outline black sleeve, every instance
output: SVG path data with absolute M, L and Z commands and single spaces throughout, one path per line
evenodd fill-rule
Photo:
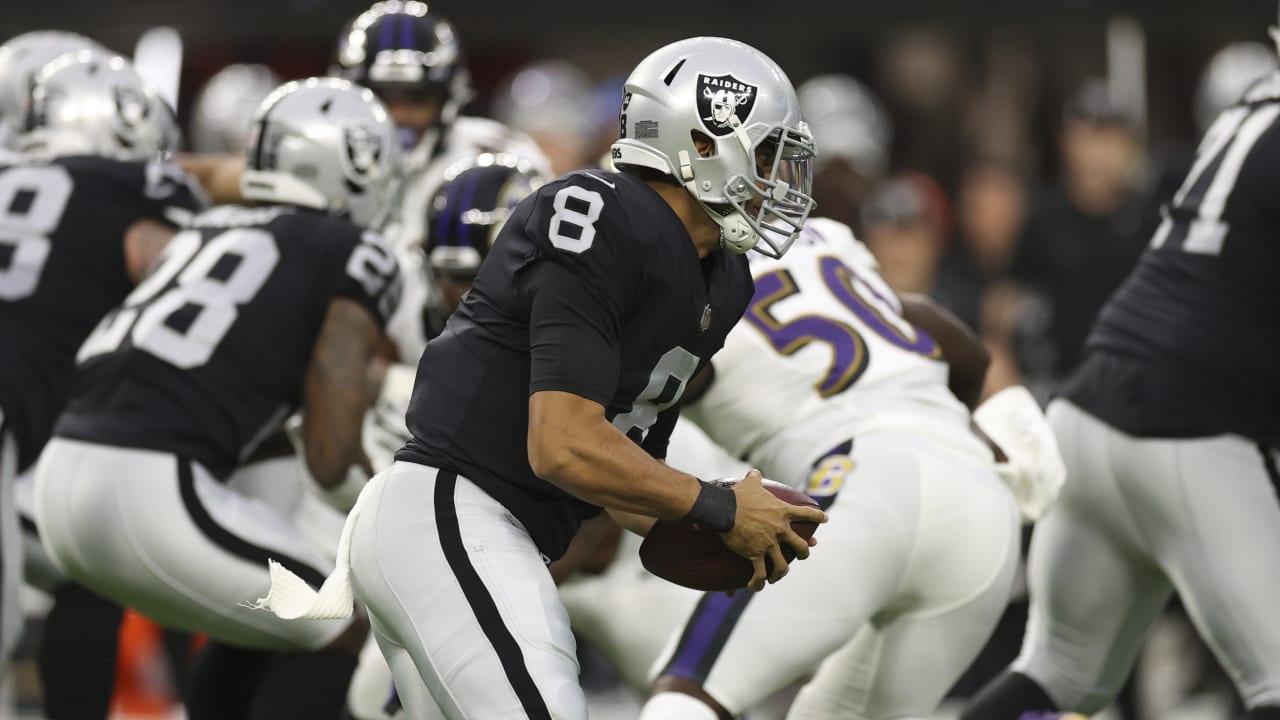
M 535 262 L 518 277 L 519 291 L 529 302 L 530 394 L 547 390 L 568 392 L 598 403 L 608 408 L 616 390 L 620 371 L 619 310 L 592 284 L 552 259 Z
M 150 216 L 174 227 L 182 227 L 188 224 L 191 218 L 211 206 L 209 198 L 194 179 L 173 161 L 157 160 L 143 164 L 143 194 L 146 199 Z
M 353 300 L 366 308 L 380 328 L 384 329 L 399 302 L 401 291 L 401 279 L 397 258 L 388 243 L 378 234 L 372 231 L 362 231 L 354 225 L 343 224 L 335 226 L 341 228 L 336 260 L 338 279 L 334 292 L 335 297 L 342 297 Z
M 621 316 L 625 316 L 627 308 L 631 306 L 644 276 L 648 247 L 631 224 L 622 196 L 597 180 L 581 175 L 568 175 L 539 189 L 531 201 L 532 207 L 524 223 L 523 233 L 538 249 L 538 256 L 552 259 L 579 277 Z

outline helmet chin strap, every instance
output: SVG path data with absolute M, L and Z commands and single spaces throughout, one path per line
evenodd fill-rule
M 759 239 L 758 235 L 746 220 L 741 213 L 734 211 L 722 217 L 708 209 L 708 213 L 717 221 L 721 229 L 720 239 L 722 247 L 731 252 L 742 254 L 752 250 L 756 245 Z
M 723 249 L 738 254 L 743 254 L 753 249 L 759 240 L 759 236 L 741 213 L 735 210 L 727 214 L 720 214 L 699 199 L 697 191 L 689 152 L 682 150 L 678 152 L 680 179 L 686 188 L 712 220 L 720 227 L 720 244 Z M 742 140 L 746 141 L 745 134 L 740 131 Z

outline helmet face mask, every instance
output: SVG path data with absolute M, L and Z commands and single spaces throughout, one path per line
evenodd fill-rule
M 241 183 L 244 198 L 265 202 L 292 204 L 350 217 L 353 222 L 364 227 L 379 227 L 388 215 L 398 191 L 400 176 L 400 156 L 394 128 L 384 106 L 369 90 L 335 78 L 314 78 L 287 83 L 270 94 L 262 103 L 255 118 L 247 154 L 247 168 Z
M 722 229 L 722 244 L 732 252 L 755 250 L 774 257 L 784 254 L 814 206 L 811 196 L 813 142 L 789 80 L 774 62 L 749 46 L 728 39 L 700 37 L 677 42 L 656 51 L 640 63 L 627 80 L 620 120 L 620 139 L 612 146 L 615 165 L 632 165 L 659 170 L 684 185 Z

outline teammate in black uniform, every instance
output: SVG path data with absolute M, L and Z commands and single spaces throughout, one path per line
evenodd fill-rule
M 1109 703 L 1129 673 L 1147 629 L 1176 589 L 1193 621 L 1235 683 L 1252 718 L 1280 718 L 1280 628 L 1274 613 L 1280 585 L 1274 562 L 1280 549 L 1280 455 L 1280 325 L 1276 318 L 1280 292 L 1280 74 L 1263 77 L 1207 131 L 1189 175 L 1164 211 L 1164 220 L 1137 268 L 1103 309 L 1087 341 L 1085 360 L 1061 387 L 1048 412 L 1071 475 L 1056 506 L 1036 530 L 1029 561 L 1032 608 L 1021 658 L 973 702 L 964 717 L 985 720 L 1016 720 L 1024 710 L 1053 708 L 1093 713 Z
M 349 521 L 352 579 L 368 608 L 406 709 L 418 717 L 436 702 L 448 717 L 585 717 L 572 636 L 545 563 L 560 556 L 582 520 L 607 508 L 633 527 L 646 528 L 654 517 L 688 518 L 720 529 L 729 545 L 755 562 L 755 589 L 785 573 L 779 545 L 787 542 L 805 557 L 808 546 L 788 529 L 790 519 L 824 520 L 822 512 L 784 505 L 761 489 L 757 472 L 732 490 L 702 483 L 661 463 L 686 380 L 719 348 L 751 298 L 752 285 L 742 253 L 754 246 L 775 254 L 785 251 L 810 209 L 808 165 L 813 148 L 788 79 L 772 61 L 746 45 L 718 38 L 697 38 L 668 45 L 642 62 L 629 79 L 621 121 L 624 137 L 613 148 L 622 175 L 591 171 L 566 175 L 522 202 L 502 230 L 474 285 L 440 337 L 430 343 L 420 364 L 408 423 L 415 438 L 368 487 Z M 763 571 L 766 555 L 775 562 L 772 576 Z
M 38 467 L 35 487 L 37 516 L 48 551 L 73 579 L 168 626 L 203 632 L 222 644 L 271 650 L 339 649 L 349 653 L 341 662 L 348 677 L 365 630 L 358 622 L 286 623 L 250 608 L 246 601 L 264 595 L 270 583 L 265 561 L 270 557 L 310 577 L 322 577 L 332 566 L 284 516 L 221 482 L 302 402 L 307 470 L 340 504 L 353 466 L 363 482 L 360 424 L 370 399 L 365 372 L 400 287 L 395 257 L 377 235 L 362 229 L 387 211 L 394 193 L 398 155 L 392 125 L 373 93 L 334 78 L 288 83 L 263 101 L 243 192 L 264 206 L 215 208 L 194 218 L 193 228 L 176 235 L 157 266 L 122 305 L 104 318 L 80 350 L 77 386 Z M 299 696 L 278 692 L 292 670 L 286 662 L 271 667 L 251 716 L 290 717 L 261 703 L 311 702 L 287 707 L 299 717 L 338 717 L 346 683 L 322 682 Z
M 10 143 L 21 152 L 0 165 L 0 438 L 0 511 L 6 531 L 2 540 L 4 585 L 15 590 L 24 568 L 27 580 L 55 597 L 41 640 L 40 669 L 46 697 L 44 713 L 54 719 L 106 716 L 114 681 L 114 659 L 121 609 L 66 580 L 44 554 L 30 507 L 33 467 L 66 400 L 72 383 L 76 350 L 100 318 L 125 297 L 162 250 L 176 227 L 204 206 L 203 198 L 181 171 L 159 159 L 177 145 L 178 133 L 170 111 L 121 58 L 90 51 L 60 56 L 42 70 L 33 70 L 32 112 Z M 19 632 L 18 605 L 8 595 L 0 603 L 6 621 L 0 629 L 0 644 L 8 648 Z M 66 38 L 56 37 L 54 44 L 65 48 Z M 17 517 L 23 532 L 12 532 Z

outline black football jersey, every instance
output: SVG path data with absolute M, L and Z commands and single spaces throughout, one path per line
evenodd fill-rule
M 0 165 L 0 405 L 6 427 L 18 440 L 20 468 L 34 463 L 66 401 L 72 380 L 76 350 L 102 316 L 122 301 L 133 286 L 127 273 L 123 239 L 129 227 L 144 217 L 178 226 L 205 207 L 204 195 L 177 166 L 156 162 L 128 162 L 80 155 L 39 162 Z
M 304 379 L 318 333 L 333 298 L 349 298 L 365 306 L 381 327 L 398 299 L 400 278 L 392 251 L 377 234 L 322 212 L 287 206 L 246 207 L 222 206 L 195 217 L 191 228 L 175 236 L 157 266 L 120 307 L 106 316 L 80 349 L 76 388 L 54 431 L 57 435 L 119 446 L 160 450 L 196 459 L 217 477 L 225 477 L 300 404 Z
M 600 511 L 534 475 L 527 456 L 528 398 L 533 393 L 546 390 L 567 391 L 602 404 L 611 423 L 656 457 L 663 457 L 686 381 L 717 351 L 751 299 L 753 287 L 745 257 L 717 251 L 701 261 L 685 228 L 664 200 L 643 181 L 625 174 L 585 171 L 563 176 L 524 200 L 506 223 L 471 289 L 439 337 L 429 343 L 421 359 L 407 421 L 414 438 L 396 457 L 456 472 L 477 483 L 519 518 L 546 556 L 559 558 L 582 519 Z
M 1164 219 L 1135 270 L 1102 310 L 1087 341 L 1087 359 L 1060 393 L 1122 430 L 1140 436 L 1183 437 L 1233 433 L 1280 445 L 1280 281 L 1280 85 L 1280 72 L 1253 86 L 1242 102 L 1224 112 L 1206 134 L 1183 185 L 1163 209 Z

